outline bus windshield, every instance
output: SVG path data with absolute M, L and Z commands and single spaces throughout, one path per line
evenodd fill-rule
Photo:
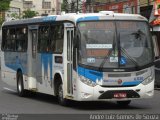
M 96 21 L 92 22 L 80 22 L 78 25 L 80 43 L 79 44 L 79 63 L 84 65 L 96 67 L 107 68 L 128 68 L 141 67 L 150 63 L 153 62 L 153 51 L 149 29 L 148 25 L 146 22 L 138 21 Z

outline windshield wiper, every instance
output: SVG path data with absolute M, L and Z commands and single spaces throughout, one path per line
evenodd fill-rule
M 101 63 L 99 67 L 99 69 L 101 72 L 105 63 L 108 59 L 112 52 L 113 51 L 115 51 L 115 47 L 116 43 L 115 39 L 116 35 L 116 30 L 114 33 L 114 37 L 112 45 L 113 45 L 113 49 L 109 50 L 109 51 Z M 114 52 L 114 54 L 115 54 L 115 53 Z
M 111 54 L 113 50 L 114 51 L 115 51 L 115 47 L 116 41 L 115 40 L 116 32 L 114 35 L 114 39 L 112 45 L 113 43 L 113 49 L 109 51 L 108 55 L 105 56 L 107 57 L 105 57 L 100 65 L 99 70 L 103 70 L 102 69 L 105 63 Z M 135 65 L 137 67 L 139 67 L 139 65 L 134 58 L 131 57 L 124 48 L 120 47 L 120 40 L 119 42 L 119 51 L 121 50 L 125 56 L 131 60 Z M 135 37 L 137 37 L 136 39 L 140 38 L 139 37 L 142 38 L 139 36 L 144 35 L 145 35 L 140 29 L 136 32 L 135 32 L 131 34 L 135 35 Z M 119 57 L 119 61 L 121 61 L 121 57 L 120 53 L 117 54 L 119 54 L 118 59 Z M 120 39 L 120 35 L 119 33 L 118 39 Z M 120 63 L 119 64 L 120 66 Z
M 120 46 L 120 32 L 118 38 L 119 39 L 119 47 L 121 48 L 119 50 L 122 51 L 124 55 L 128 58 L 135 64 L 136 67 L 139 67 L 139 64 L 136 62 L 136 60 L 134 60 L 134 58 L 133 59 L 123 47 Z M 121 62 L 121 57 L 122 55 L 119 56 Z M 140 33 L 138 32 L 139 35 Z M 134 33 L 131 33 L 134 34 Z M 138 30 L 139 31 L 139 30 Z M 136 34 L 136 33 L 135 34 Z M 120 64 L 119 65 L 120 65 Z
M 137 66 L 135 67 L 139 67 L 139 64 L 135 61 L 137 60 L 133 60 L 135 59 L 131 57 L 124 48 L 121 47 L 121 50 L 127 58 L 128 58 Z

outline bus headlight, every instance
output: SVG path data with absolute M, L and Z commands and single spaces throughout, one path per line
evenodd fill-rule
M 150 83 L 154 80 L 154 77 L 152 75 L 148 77 L 141 83 L 144 85 L 146 85 Z
M 82 82 L 89 86 L 94 87 L 97 85 L 96 83 L 82 76 L 79 76 L 81 82 Z

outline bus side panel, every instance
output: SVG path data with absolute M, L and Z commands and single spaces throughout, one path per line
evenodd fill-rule
M 37 84 L 37 88 L 38 92 L 49 94 L 54 95 L 54 91 L 52 82 L 54 78 L 54 56 L 53 54 L 43 53 L 38 53 L 37 56 L 37 64 L 36 62 L 37 66 L 36 64 L 37 69 L 36 67 L 37 71 L 36 76 Z
M 55 57 L 57 56 L 61 56 L 63 55 L 59 55 L 44 53 L 38 53 L 37 56 L 37 63 L 36 67 L 37 71 L 36 75 L 37 85 L 37 91 L 42 93 L 51 94 L 49 95 L 54 95 L 54 77 L 56 73 L 57 73 L 61 74 L 62 80 L 63 78 L 63 74 L 62 76 L 63 70 L 63 64 L 57 63 L 55 63 Z
M 74 100 L 78 100 L 77 101 L 81 99 L 81 92 L 79 88 L 82 86 L 79 86 L 79 84 L 78 80 L 79 82 L 78 77 L 79 79 L 77 71 L 73 70 L 73 94 L 74 98 L 73 96 Z
M 3 81 L 12 86 L 15 86 L 15 88 L 17 84 L 16 77 L 17 71 L 18 69 L 22 71 L 23 75 L 26 75 L 27 73 L 27 69 L 26 64 L 27 66 L 27 60 L 26 62 L 27 55 L 26 53 L 14 52 L 2 52 L 1 57 L 1 64 L 2 68 L 1 69 L 2 73 L 1 76 Z
M 15 74 L 15 71 L 12 69 L 6 66 L 5 61 L 6 63 L 5 59 L 6 60 L 4 56 L 5 53 L 3 51 L 1 54 L 1 80 L 7 84 L 11 86 L 17 87 L 16 86 L 16 81 L 15 76 L 16 78 Z

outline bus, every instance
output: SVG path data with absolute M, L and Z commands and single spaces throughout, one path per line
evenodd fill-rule
M 111 11 L 101 11 L 98 13 L 71 13 L 60 15 L 54 15 L 18 20 L 14 20 L 6 22 L 2 25 L 1 66 L 1 79 L 8 84 L 17 88 L 18 94 L 20 96 L 25 96 L 28 91 L 32 91 L 57 96 L 58 100 L 61 105 L 67 105 L 69 100 L 78 101 L 114 101 L 121 105 L 129 105 L 132 100 L 137 99 L 152 98 L 154 94 L 154 82 L 155 78 L 154 69 L 154 50 L 149 25 L 147 19 L 139 15 L 133 14 L 129 14 L 115 13 Z

